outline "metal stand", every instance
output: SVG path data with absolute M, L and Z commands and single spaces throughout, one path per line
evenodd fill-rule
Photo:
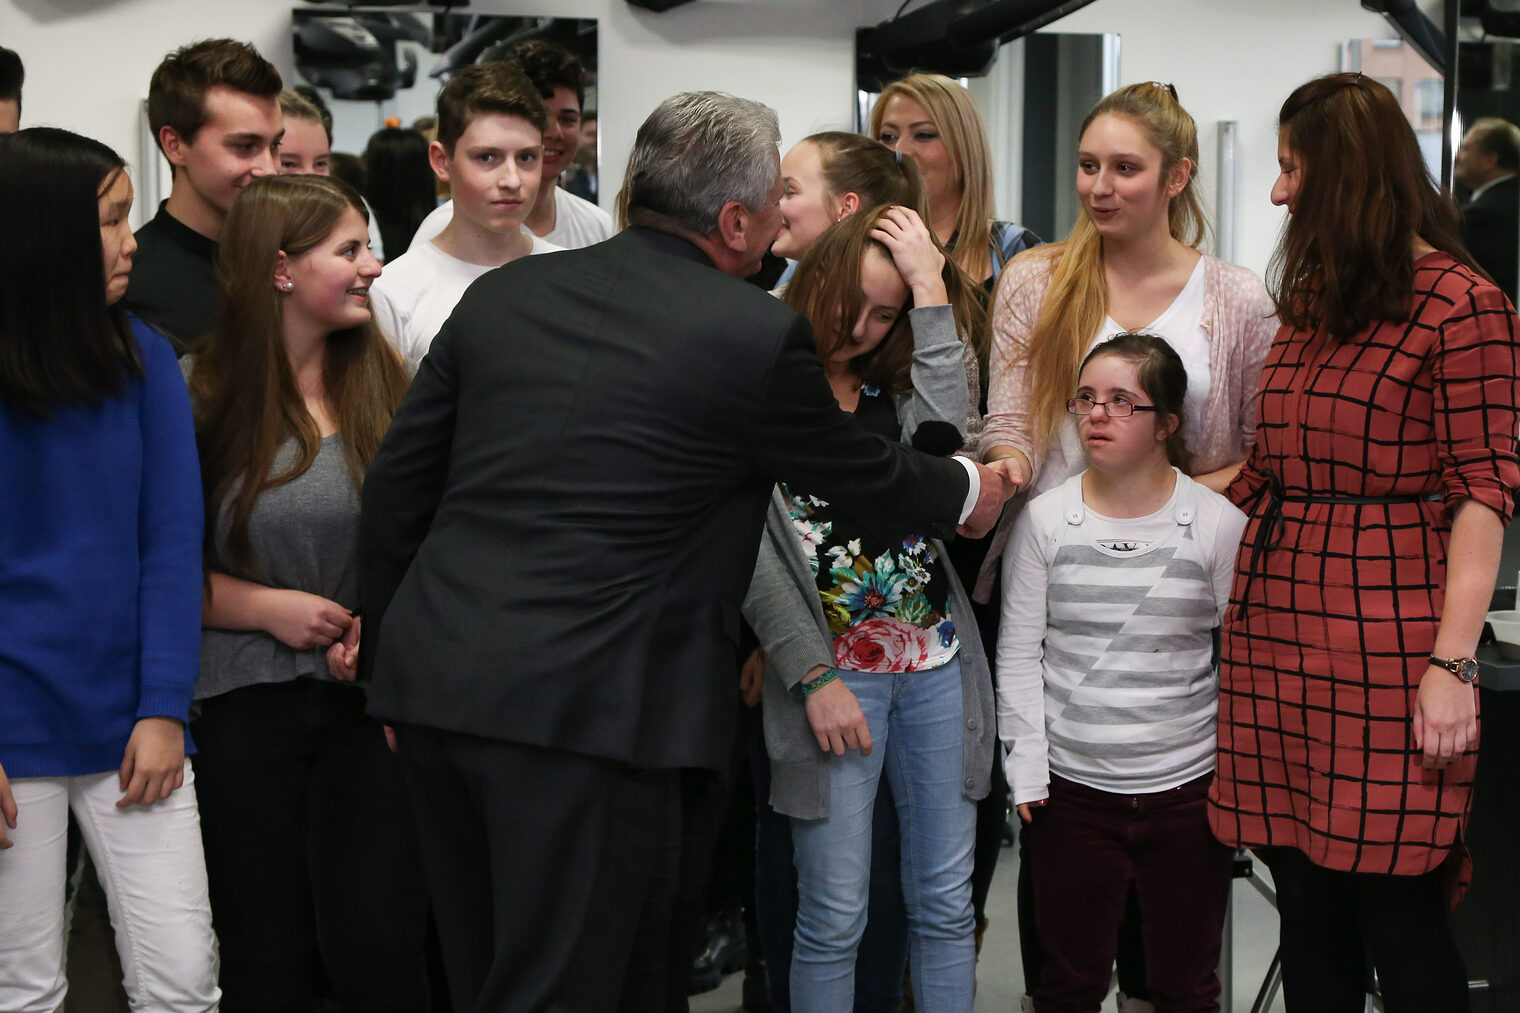
M 1233 957 L 1233 881 L 1232 895 L 1227 907 L 1221 951 L 1220 979 L 1222 986 L 1221 1007 L 1227 1013 L 1233 1011 L 1234 980 Z M 1236 851 L 1231 880 L 1245 879 L 1275 910 L 1276 898 L 1274 888 L 1256 873 L 1254 861 L 1248 852 L 1243 849 Z M 1275 951 L 1268 970 L 1249 1013 L 1267 1013 L 1281 986 L 1281 972 L 1280 955 Z

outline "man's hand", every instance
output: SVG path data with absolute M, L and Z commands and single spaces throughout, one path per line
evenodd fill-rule
M 749 707 L 756 707 L 761 702 L 763 681 L 766 665 L 766 657 L 763 649 L 756 647 L 746 659 L 741 667 L 740 676 L 740 690 L 744 703 Z
M 135 804 L 151 805 L 166 798 L 183 784 L 184 768 L 184 729 L 180 721 L 165 717 L 146 717 L 137 721 L 130 736 L 119 773 L 119 786 L 124 794 L 115 807 L 125 809 Z
M 977 501 L 970 515 L 956 530 L 967 537 L 979 538 L 991 531 L 997 524 L 1004 504 L 1022 488 L 1023 476 L 1018 464 L 1009 458 L 988 465 L 976 464 L 981 483 Z
M 872 742 L 867 723 L 855 697 L 842 680 L 836 679 L 805 697 L 805 707 L 809 723 L 821 749 L 842 757 L 848 749 L 858 749 L 863 757 L 871 754 Z M 819 666 L 804 676 L 804 681 L 814 678 L 826 670 Z

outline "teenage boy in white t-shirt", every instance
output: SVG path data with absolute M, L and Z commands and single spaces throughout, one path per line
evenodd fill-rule
M 441 233 L 386 264 L 370 291 L 372 313 L 381 329 L 392 340 L 413 372 L 468 286 L 486 272 L 526 255 L 561 249 L 529 233 L 522 225 L 540 191 L 546 111 L 537 89 L 514 63 L 497 62 L 469 66 L 449 81 L 438 97 L 438 136 L 428 149 L 434 174 L 451 185 L 456 213 Z
M 536 39 L 513 45 L 504 59 L 521 67 L 543 98 L 548 113 L 548 126 L 545 132 L 543 182 L 536 201 L 525 222 L 528 231 L 566 250 L 592 245 L 611 237 L 616 231 L 611 216 L 594 203 L 573 195 L 557 184 L 562 173 L 573 165 L 580 141 L 581 114 L 584 101 L 585 73 L 575 56 L 558 44 Z M 422 222 L 411 244 L 414 249 L 439 233 L 453 212 L 452 202 L 445 202 Z

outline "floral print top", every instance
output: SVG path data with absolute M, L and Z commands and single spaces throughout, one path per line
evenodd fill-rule
M 797 494 L 782 484 L 792 520 L 817 583 L 820 599 L 835 642 L 835 666 L 852 671 L 896 673 L 933 669 L 951 661 L 960 646 L 949 610 L 944 564 L 931 541 L 920 534 L 882 531 L 844 509 L 812 496 Z M 871 432 L 886 429 L 897 438 L 896 415 L 890 396 L 869 385 L 862 388 L 856 419 Z

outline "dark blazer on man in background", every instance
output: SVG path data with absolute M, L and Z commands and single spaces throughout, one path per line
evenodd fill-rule
M 1520 278 L 1520 176 L 1512 176 L 1492 185 L 1475 200 L 1468 202 L 1462 209 L 1463 237 L 1469 251 L 1477 262 L 1514 303 Z
M 482 277 L 469 289 L 438 336 L 366 477 L 359 557 L 364 614 L 363 668 L 371 672 L 370 711 L 386 720 L 601 757 L 641 768 L 724 767 L 737 701 L 736 642 L 771 486 L 781 480 L 940 537 L 952 532 L 968 490 L 967 472 L 956 462 L 922 455 L 864 432 L 836 405 L 806 320 L 775 298 L 718 271 L 698 247 L 671 234 L 636 227 L 590 248 L 521 259 Z

